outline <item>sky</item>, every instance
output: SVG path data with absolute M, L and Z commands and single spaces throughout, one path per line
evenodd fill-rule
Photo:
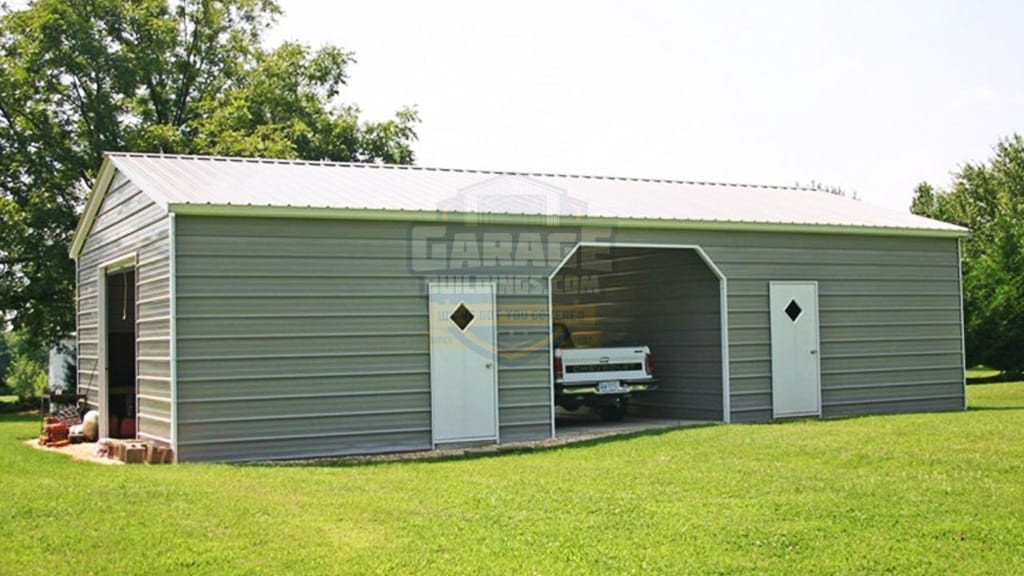
M 415 147 L 417 165 L 429 166 L 768 184 L 837 186 L 866 202 L 906 212 L 919 181 L 947 188 L 953 171 L 966 162 L 985 162 L 998 139 L 1024 132 L 1024 2 L 970 1 L 722 1 L 718 2 L 618 1 L 417 1 L 280 0 L 285 13 L 267 38 L 269 45 L 292 39 L 316 47 L 331 43 L 356 53 L 342 101 L 359 105 L 366 120 L 384 120 L 403 106 L 416 106 L 422 119 Z

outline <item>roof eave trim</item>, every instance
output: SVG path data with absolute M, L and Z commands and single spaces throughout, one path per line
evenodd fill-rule
M 766 232 L 820 233 L 872 236 L 896 236 L 957 238 L 970 236 L 969 230 L 961 228 L 951 229 L 906 228 L 817 224 L 645 219 L 580 216 L 566 216 L 481 213 L 313 207 L 170 203 L 167 209 L 175 214 L 201 216 L 325 219 L 433 223 L 463 223 L 508 225 L 593 226 L 651 229 Z
M 114 165 L 109 156 L 104 156 L 95 184 L 90 192 L 84 209 L 72 238 L 69 254 L 73 260 L 77 260 L 84 246 L 85 241 L 106 195 L 107 190 L 116 172 Z

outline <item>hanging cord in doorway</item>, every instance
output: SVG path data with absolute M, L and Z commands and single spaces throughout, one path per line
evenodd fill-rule
M 127 306 L 128 300 L 127 296 L 128 284 L 127 282 L 128 278 L 127 273 L 123 274 L 124 281 L 123 294 L 122 317 L 122 321 L 127 321 Z

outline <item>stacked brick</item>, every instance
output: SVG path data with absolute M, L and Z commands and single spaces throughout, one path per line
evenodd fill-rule
M 39 444 L 45 446 L 56 448 L 66 446 L 70 444 L 69 435 L 69 427 L 66 421 L 59 418 L 51 417 L 46 417 L 43 432 L 39 437 Z

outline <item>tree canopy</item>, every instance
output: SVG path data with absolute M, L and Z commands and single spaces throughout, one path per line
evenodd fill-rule
M 965 339 L 968 365 L 983 364 L 1000 370 L 1018 372 L 1024 369 L 1024 141 L 1018 134 L 999 142 L 994 148 L 994 156 L 985 164 L 964 164 L 954 175 L 949 190 L 938 190 L 925 182 L 917 187 L 911 210 L 915 213 L 958 224 L 972 229 L 972 236 L 964 242 L 962 258 L 965 319 Z
M 335 46 L 312 49 L 296 42 L 265 49 L 262 39 L 281 11 L 273 0 L 34 0 L 18 11 L 0 7 L 0 312 L 35 345 L 55 342 L 74 328 L 74 268 L 66 253 L 80 210 L 105 151 L 125 151 L 274 157 L 318 160 L 411 163 L 418 119 L 415 109 L 399 109 L 391 120 L 376 122 L 361 120 L 359 107 L 338 101 L 354 55 Z

